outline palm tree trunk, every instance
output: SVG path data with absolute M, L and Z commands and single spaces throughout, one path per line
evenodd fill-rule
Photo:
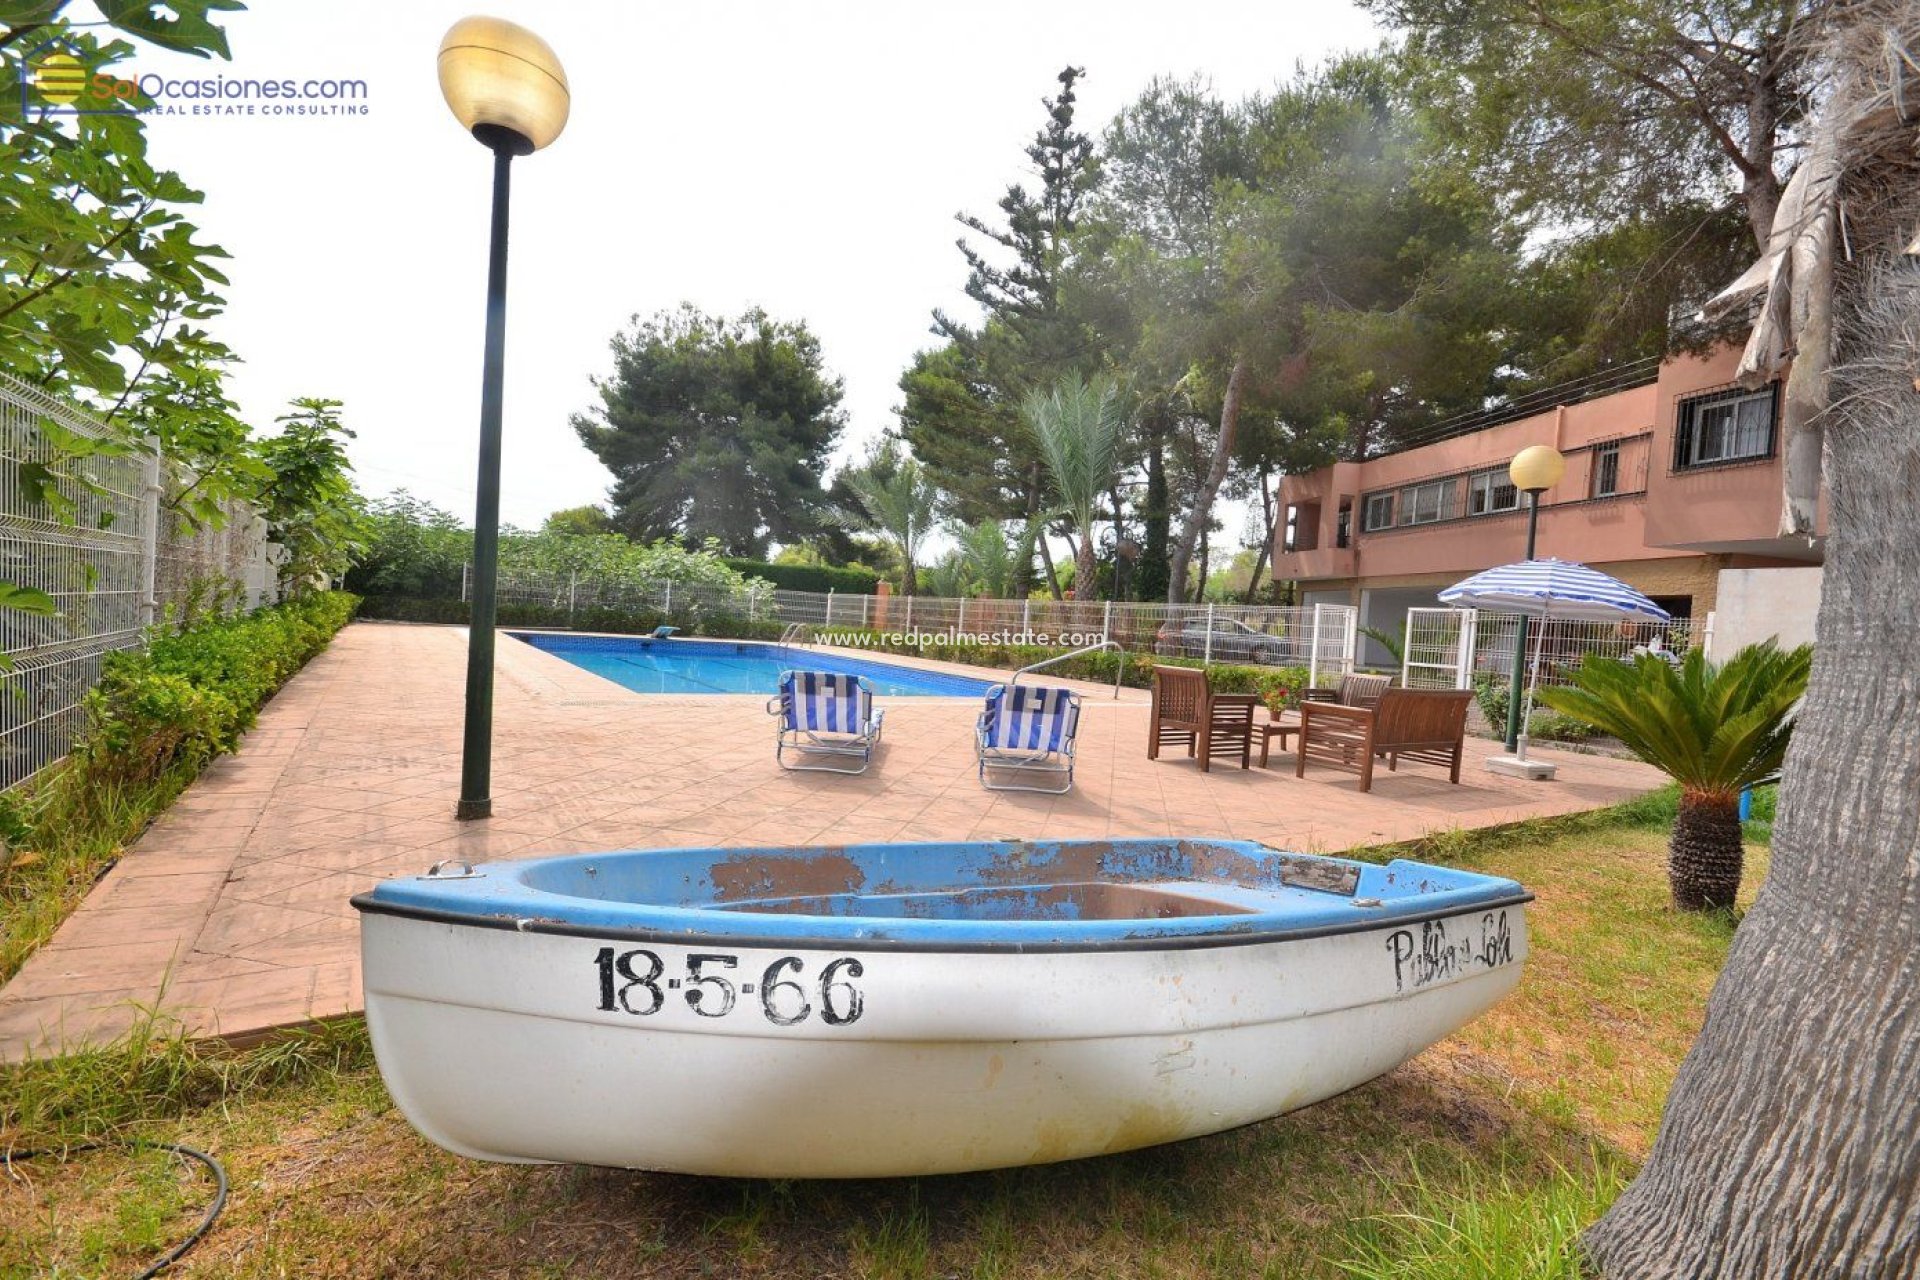
M 1669 875 L 1674 904 L 1683 910 L 1732 909 L 1742 880 L 1744 852 L 1736 799 L 1684 791 L 1669 846 Z
M 1054 600 L 1058 601 L 1064 598 L 1048 543 L 1047 534 L 1043 525 L 1040 537 L 1036 540 L 1042 561 L 1047 585 Z
M 1912 382 L 1920 361 L 1920 262 L 1901 253 L 1920 214 L 1909 125 L 1888 110 L 1890 123 L 1856 141 L 1842 198 L 1863 215 L 1853 228 L 1854 258 L 1835 279 L 1836 360 L 1825 440 L 1830 527 L 1810 683 L 1788 756 L 1767 882 L 1736 934 L 1698 1040 L 1676 1076 L 1655 1146 L 1636 1179 L 1582 1239 L 1589 1259 L 1611 1280 L 1772 1280 L 1815 1276 L 1906 1279 L 1920 1261 L 1920 929 L 1920 795 L 1913 768 L 1920 755 L 1920 648 L 1913 636 L 1913 601 L 1920 596 L 1920 523 L 1907 517 L 1920 475 L 1920 399 Z M 1898 86 L 1901 63 L 1888 49 L 1920 47 L 1920 4 L 1906 0 L 1854 9 L 1852 74 Z M 1865 122 L 1880 99 L 1859 94 L 1853 105 Z

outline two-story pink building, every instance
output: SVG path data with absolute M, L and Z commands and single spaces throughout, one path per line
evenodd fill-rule
M 1719 655 L 1770 634 L 1792 643 L 1811 639 L 1823 539 L 1780 537 L 1783 491 L 1778 428 L 1779 385 L 1749 392 L 1732 381 L 1740 350 L 1730 345 L 1703 356 L 1677 356 L 1649 369 L 1647 382 L 1508 420 L 1472 421 L 1416 447 L 1283 479 L 1279 495 L 1285 516 L 1273 557 L 1275 578 L 1299 583 L 1302 603 L 1356 604 L 1363 624 L 1397 632 L 1409 607 L 1436 605 L 1436 591 L 1474 572 L 1525 556 L 1525 500 L 1507 480 L 1507 465 L 1522 448 L 1544 442 L 1566 456 L 1565 477 L 1542 495 L 1536 554 L 1585 562 L 1626 581 L 1697 626 L 1714 613 L 1712 651 Z M 1364 661 L 1383 662 L 1387 656 L 1369 641 Z

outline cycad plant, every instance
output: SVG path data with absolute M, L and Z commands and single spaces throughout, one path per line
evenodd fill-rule
M 1670 885 L 1676 906 L 1689 910 L 1733 907 L 1744 868 L 1738 802 L 1741 790 L 1777 777 L 1789 745 L 1795 709 L 1806 689 L 1812 658 L 1811 645 L 1783 651 L 1770 640 L 1742 649 L 1723 665 L 1712 664 L 1699 649 L 1690 651 L 1677 667 L 1661 656 L 1646 654 L 1629 663 L 1590 654 L 1582 661 L 1572 688 L 1539 690 L 1541 702 L 1618 739 L 1637 756 L 1670 775 L 1681 787 L 1680 808 L 1668 849 Z
M 1107 378 L 1082 379 L 1078 374 L 1068 374 L 1047 389 L 1030 391 L 1021 401 L 1021 413 L 1039 448 L 1058 510 L 1072 518 L 1078 539 L 1075 578 L 1077 599 L 1091 599 L 1095 577 L 1095 550 L 1091 528 L 1121 470 L 1125 446 L 1126 414 L 1118 388 Z

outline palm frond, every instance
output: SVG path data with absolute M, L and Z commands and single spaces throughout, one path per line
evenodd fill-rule
M 1105 378 L 1083 379 L 1077 374 L 1066 375 L 1049 387 L 1030 391 L 1021 401 L 1020 412 L 1040 451 L 1054 498 L 1065 513 L 1071 516 L 1081 537 L 1087 536 L 1102 504 L 1120 470 L 1124 455 L 1126 416 L 1117 386 Z
M 889 439 L 877 446 L 861 466 L 842 473 L 845 486 L 857 499 L 860 509 L 846 511 L 847 524 L 888 537 L 908 560 L 916 559 L 920 543 L 935 525 L 940 491 L 918 461 L 902 449 L 897 441 Z

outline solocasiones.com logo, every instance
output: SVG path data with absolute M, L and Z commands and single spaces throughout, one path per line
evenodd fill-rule
M 282 117 L 365 116 L 371 112 L 368 81 L 346 76 L 259 76 L 247 74 L 184 74 L 119 66 L 64 38 L 56 38 L 27 51 L 19 80 L 23 117 L 97 113 L 135 113 L 148 116 L 215 117 Z

